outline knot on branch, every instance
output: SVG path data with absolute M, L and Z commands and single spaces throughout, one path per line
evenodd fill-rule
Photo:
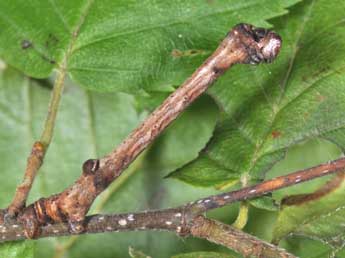
M 240 63 L 251 64 L 258 64 L 262 62 L 269 63 L 273 61 L 276 58 L 280 51 L 282 40 L 280 36 L 276 33 L 272 31 L 263 28 L 259 28 L 249 24 L 242 23 L 235 26 L 233 30 L 230 32 L 230 36 L 237 38 L 242 46 L 243 50 L 248 56 L 246 60 Z
M 93 174 L 99 169 L 100 163 L 98 159 L 90 159 L 86 161 L 85 161 L 82 167 L 83 172 L 85 175 L 92 174 Z

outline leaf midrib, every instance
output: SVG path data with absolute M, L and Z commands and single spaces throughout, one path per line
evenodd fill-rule
M 56 15 L 64 25 L 65 30 L 69 33 L 72 34 L 73 32 L 69 27 L 65 19 L 61 13 L 56 6 L 55 1 L 53 0 L 48 0 L 48 1 Z
M 124 36 L 135 34 L 148 31 L 153 30 L 169 27 L 181 24 L 189 24 L 193 22 L 195 20 L 214 16 L 219 15 L 223 15 L 229 13 L 236 12 L 236 11 L 241 9 L 250 8 L 258 5 L 261 6 L 263 5 L 262 2 L 256 2 L 248 5 L 237 6 L 234 8 L 226 10 L 220 11 L 215 12 L 203 15 L 196 16 L 192 17 L 188 17 L 189 19 L 178 20 L 171 22 L 163 24 L 153 25 L 142 28 L 143 27 L 136 29 L 129 30 L 105 37 L 97 38 L 88 42 L 77 47 L 72 50 L 72 54 L 82 49 L 90 46 L 91 45 L 99 43 L 105 41 L 118 38 Z

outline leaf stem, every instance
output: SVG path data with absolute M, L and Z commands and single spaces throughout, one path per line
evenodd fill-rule
M 232 225 L 234 225 L 232 226 L 239 229 L 243 229 L 246 225 L 248 221 L 249 203 L 245 201 L 242 201 L 240 204 L 239 211 L 237 217 L 235 221 Z
M 51 142 L 53 136 L 53 132 L 55 127 L 55 123 L 60 102 L 64 87 L 64 81 L 66 76 L 66 72 L 65 68 L 61 67 L 57 72 L 57 75 L 51 95 L 48 111 L 48 113 L 45 121 L 44 128 L 42 134 L 40 138 L 40 141 L 44 146 L 46 150 L 49 146 Z
M 40 139 L 34 143 L 31 152 L 30 156 L 28 157 L 27 164 L 24 175 L 23 181 L 18 185 L 12 201 L 8 208 L 8 216 L 13 217 L 17 215 L 21 209 L 23 209 L 26 205 L 26 201 L 38 171 L 42 165 L 44 157 L 52 139 L 54 127 L 61 97 L 64 87 L 64 83 L 66 72 L 64 68 L 60 68 L 58 72 L 51 95 L 48 112 L 44 126 L 43 132 Z
M 245 201 L 241 201 L 237 217 L 234 223 L 233 222 L 233 226 L 239 229 L 243 229 L 246 225 L 248 221 L 249 205 L 250 204 Z M 250 174 L 246 173 L 241 177 L 241 180 L 242 188 L 248 186 L 249 175 Z

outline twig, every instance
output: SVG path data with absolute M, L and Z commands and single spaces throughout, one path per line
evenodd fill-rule
M 238 63 L 251 64 L 257 64 L 261 62 L 270 62 L 277 56 L 281 46 L 281 38 L 273 32 L 246 24 L 241 24 L 234 27 L 227 35 L 215 52 L 194 72 L 192 76 L 173 93 L 135 130 L 117 147 L 115 151 L 100 159 L 86 161 L 83 166 L 83 174 L 74 184 L 61 193 L 38 201 L 28 207 L 20 214 L 19 218 L 25 225 L 27 236 L 33 238 L 38 237 L 40 226 L 50 222 L 54 223 L 65 221 L 70 221 L 70 230 L 77 233 L 84 230 L 84 218 L 94 200 L 112 181 L 116 179 L 139 154 L 189 105 L 198 97 L 207 90 L 212 83 L 231 66 Z
M 237 201 L 241 201 L 261 196 L 274 191 L 314 179 L 320 177 L 332 174 L 343 171 L 345 171 L 345 157 L 324 163 L 317 166 L 305 169 L 289 174 L 271 179 L 258 184 L 240 189 L 229 193 L 225 193 L 204 198 L 190 203 L 189 206 L 193 209 L 196 214 L 200 214 L 206 211 L 213 209 L 222 207 L 226 205 Z
M 66 75 L 66 71 L 62 68 L 58 73 L 51 95 L 51 99 L 50 99 L 47 117 L 44 126 L 43 132 L 39 140 L 34 143 L 31 152 L 30 156 L 28 157 L 26 169 L 24 175 L 23 181 L 19 184 L 16 190 L 13 200 L 9 206 L 7 215 L 10 217 L 14 217 L 16 215 L 25 207 L 28 196 L 37 173 L 39 169 L 42 165 L 45 154 L 50 144 L 52 138 L 54 127 L 55 122 L 58 110 L 61 97 L 64 87 L 64 80 Z
M 283 250 L 264 242 L 233 228 L 205 218 L 201 218 L 200 215 L 209 210 L 221 207 L 230 203 L 257 197 L 266 193 L 297 184 L 316 178 L 336 173 L 345 169 L 345 157 L 313 167 L 298 171 L 294 173 L 272 179 L 256 185 L 239 190 L 212 196 L 195 201 L 185 205 L 170 209 L 132 213 L 108 215 L 97 215 L 86 217 L 83 231 L 71 231 L 69 223 L 65 222 L 44 225 L 40 229 L 40 234 L 36 237 L 51 237 L 95 233 L 148 230 L 163 230 L 174 231 L 183 236 L 192 235 L 205 238 L 216 243 L 224 245 L 237 251 L 245 255 L 249 254 L 258 257 L 294 257 Z M 4 221 L 6 210 L 0 210 L 0 242 L 19 240 L 30 238 L 27 234 L 27 227 L 20 220 Z M 212 224 L 213 231 L 209 231 Z
M 132 213 L 113 215 L 96 215 L 87 217 L 86 222 L 85 231 L 78 234 L 133 231 L 156 230 L 172 231 L 185 237 L 190 235 L 195 237 L 204 238 L 208 240 L 227 247 L 246 256 L 251 255 L 257 257 L 282 257 L 291 258 L 295 257 L 284 250 L 232 227 L 206 218 L 202 216 L 198 216 L 189 223 L 186 223 L 183 207 L 178 209 L 170 209 L 158 211 L 151 211 L 139 213 Z M 6 239 L 3 235 L 0 242 L 4 241 L 19 240 L 25 239 L 24 229 L 21 224 L 13 224 L 11 225 L 4 225 L 0 227 L 0 232 L 6 232 Z M 67 223 L 57 223 L 59 224 L 48 225 L 42 228 L 40 237 L 63 236 L 70 235 L 69 226 Z
M 185 205 L 174 208 L 161 210 L 132 213 L 108 215 L 96 215 L 86 217 L 84 232 L 69 232 L 69 223 L 65 222 L 46 225 L 42 227 L 42 233 L 37 237 L 47 237 L 88 233 L 95 233 L 111 231 L 155 230 L 166 229 L 173 230 L 182 235 L 186 232 L 186 227 L 198 216 L 209 210 L 221 207 L 234 202 L 248 199 L 258 197 L 267 193 L 301 183 L 315 178 L 330 175 L 345 170 L 345 157 L 332 161 L 313 167 L 275 178 L 256 185 L 235 191 L 220 194 L 197 200 Z M 23 224 L 18 220 L 4 221 L 5 210 L 0 210 L 0 242 L 15 240 L 19 240 L 27 238 Z
M 175 231 L 178 233 L 182 233 L 182 226 L 186 224 L 183 220 L 183 214 L 184 206 L 174 209 L 170 209 L 133 213 L 106 215 L 93 215 L 85 218 L 85 230 L 81 232 L 70 231 L 68 222 L 49 224 L 42 227 L 41 230 L 40 238 L 49 237 L 53 237 L 84 234 L 109 232 L 155 230 L 166 230 Z M 4 221 L 5 210 L 0 210 L 0 242 L 2 242 L 27 239 L 28 238 L 25 232 L 25 227 L 18 221 Z
M 245 257 L 252 257 L 275 258 L 296 258 L 295 256 L 289 253 L 283 249 L 264 241 L 257 238 L 240 230 L 225 224 L 221 223 L 217 221 L 206 218 L 203 216 L 199 216 L 194 219 L 189 233 L 193 236 L 206 239 L 211 242 L 225 246 L 241 254 Z

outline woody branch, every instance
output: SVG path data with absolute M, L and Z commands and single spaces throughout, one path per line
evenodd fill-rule
M 84 163 L 82 175 L 74 184 L 61 193 L 39 200 L 22 210 L 17 217 L 23 224 L 28 238 L 34 238 L 39 236 L 41 226 L 48 223 L 69 222 L 71 231 L 78 233 L 84 230 L 85 216 L 96 197 L 125 170 L 128 166 L 180 113 L 198 97 L 208 89 L 217 78 L 233 65 L 238 63 L 247 64 L 257 64 L 263 62 L 270 62 L 278 55 L 281 45 L 281 39 L 277 34 L 271 31 L 246 24 L 239 24 L 230 31 L 213 54 L 173 93 L 136 129 L 110 154 L 102 158 L 89 160 Z
M 70 187 L 61 193 L 39 200 L 25 208 L 20 205 L 11 205 L 9 210 L 2 212 L 1 222 L 1 239 L 5 241 L 24 238 L 34 238 L 57 234 L 78 234 L 86 232 L 91 233 L 105 229 L 99 224 L 95 224 L 95 228 L 92 227 L 94 220 L 93 216 L 85 219 L 85 216 L 96 197 L 127 168 L 130 163 L 190 104 L 206 90 L 221 75 L 234 64 L 240 63 L 247 64 L 257 64 L 261 62 L 271 62 L 278 55 L 282 41 L 279 36 L 273 32 L 246 24 L 239 24 L 231 30 L 214 53 L 197 69 L 195 73 L 172 94 L 135 130 L 125 139 L 121 145 L 108 155 L 100 159 L 87 160 L 83 165 L 83 172 L 80 178 Z M 126 230 L 132 230 L 140 228 L 175 230 L 179 233 L 187 232 L 194 234 L 190 230 L 191 224 L 183 224 L 189 222 L 202 212 L 208 209 L 219 207 L 240 198 L 238 192 L 233 199 L 223 196 L 214 197 L 176 208 L 182 212 L 176 212 L 176 209 L 145 213 L 144 218 L 155 218 L 152 225 L 141 225 L 139 218 L 134 220 L 137 224 Z M 130 225 L 130 215 L 125 219 L 120 217 L 124 215 L 114 215 L 116 223 L 123 229 Z M 179 226 L 174 227 L 174 221 L 171 214 L 172 210 L 174 214 L 182 214 L 182 224 L 176 222 Z M 240 192 L 254 197 L 255 192 Z M 26 191 L 26 195 L 19 199 L 21 204 L 26 198 L 28 191 Z M 17 217 L 12 218 L 19 208 L 21 209 Z M 256 191 L 258 195 L 261 193 L 259 187 Z M 38 168 L 41 161 L 39 159 Z
M 271 179 L 255 185 L 238 190 L 224 193 L 203 198 L 175 208 L 135 213 L 104 215 L 95 215 L 86 217 L 85 222 L 85 230 L 82 232 L 71 232 L 67 222 L 63 222 L 52 224 L 42 225 L 40 237 L 56 237 L 76 234 L 150 230 L 162 230 L 173 231 L 180 235 L 185 236 L 189 235 L 206 239 L 225 246 L 245 255 L 252 255 L 256 257 L 287 257 L 295 257 L 278 247 L 265 242 L 227 225 L 224 225 L 216 221 L 208 220 L 200 215 L 209 210 L 218 208 L 234 202 L 257 197 L 273 191 L 320 177 L 344 171 L 345 167 L 345 158 L 341 158 L 317 166 L 305 169 L 289 174 Z M 26 230 L 22 223 L 14 220 L 9 222 L 4 220 L 6 210 L 0 210 L 0 242 L 27 239 Z M 237 242 L 232 240 L 237 238 Z

